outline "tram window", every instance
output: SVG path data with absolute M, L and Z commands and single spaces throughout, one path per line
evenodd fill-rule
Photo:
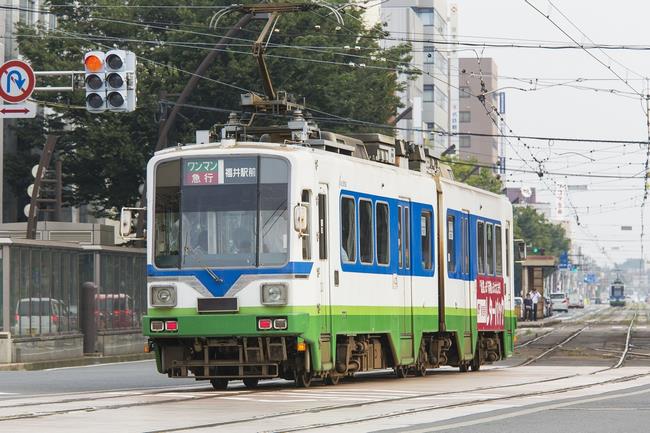
M 447 218 L 447 268 L 449 272 L 454 273 L 456 272 L 456 254 L 454 233 L 455 229 L 455 219 L 456 219 L 454 215 L 448 215 Z
M 342 260 L 346 262 L 356 262 L 356 229 L 355 206 L 355 202 L 353 198 L 349 197 L 343 197 L 341 201 L 341 252 Z
M 398 268 L 402 268 L 403 264 L 403 260 L 402 237 L 402 223 L 403 217 L 402 210 L 402 206 L 398 206 L 398 246 L 397 244 L 398 252 Z
M 485 274 L 485 235 L 484 222 L 478 220 L 477 227 L 477 250 L 478 272 L 480 274 Z
M 432 253 L 431 230 L 431 211 L 422 211 L 421 216 L 421 237 L 422 259 L 422 265 L 423 269 L 428 270 L 432 270 Z
M 390 240 L 389 233 L 389 211 L 388 204 L 379 202 L 376 205 L 376 226 L 377 260 L 378 264 L 383 265 L 388 265 L 390 259 L 389 244 Z
M 404 207 L 404 242 L 405 256 L 404 254 L 405 262 L 405 268 L 408 269 L 410 268 L 410 228 L 409 207 Z
M 307 220 L 307 228 L 306 233 L 302 236 L 301 240 L 302 244 L 302 256 L 303 260 L 311 260 L 311 191 L 306 189 L 302 191 L 301 198 L 302 204 L 306 206 L 308 211 Z
M 469 253 L 470 249 L 469 242 L 469 226 L 467 218 L 462 218 L 462 259 L 463 257 L 462 264 L 462 274 L 469 274 Z
M 496 275 L 499 276 L 503 275 L 503 271 L 502 248 L 502 229 L 500 225 L 495 225 L 495 242 L 496 248 L 495 246 L 496 269 Z
M 506 227 L 506 268 L 505 272 L 506 276 L 510 276 L 510 248 L 511 244 L 510 237 L 510 229 Z
M 361 263 L 372 264 L 374 261 L 373 228 L 372 223 L 372 202 L 368 200 L 362 199 L 359 202 L 359 241 L 360 259 Z
M 318 194 L 318 227 L 319 233 L 318 237 L 319 241 L 319 259 L 327 259 L 327 219 L 326 217 L 327 213 L 327 209 L 326 194 Z
M 487 259 L 486 262 L 486 272 L 489 276 L 494 274 L 494 233 L 493 229 L 494 229 L 492 224 L 488 223 L 486 226 L 486 255 Z

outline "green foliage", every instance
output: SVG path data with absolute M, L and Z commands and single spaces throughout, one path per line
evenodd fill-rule
M 529 207 L 514 207 L 514 238 L 525 240 L 526 244 L 545 250 L 545 255 L 559 256 L 564 251 L 568 250 L 570 241 L 566 237 L 565 230 L 560 225 L 549 222 L 544 216 L 533 208 Z
M 500 178 L 491 169 L 477 166 L 478 162 L 475 158 L 467 160 L 461 160 L 457 158 L 451 158 L 446 161 L 452 168 L 455 180 L 495 193 L 500 194 L 504 188 L 503 183 Z
M 211 6 L 230 5 L 229 1 L 193 0 L 190 7 L 178 6 L 179 0 L 130 0 L 127 5 L 148 7 L 120 7 L 112 0 L 50 0 L 50 6 L 57 16 L 57 28 L 51 31 L 22 27 L 19 32 L 19 50 L 36 70 L 81 70 L 83 53 L 89 50 L 119 48 L 134 51 L 138 57 L 138 110 L 132 113 L 89 114 L 85 111 L 84 92 L 57 94 L 37 94 L 38 99 L 47 103 L 56 111 L 45 120 L 35 120 L 26 124 L 36 136 L 24 142 L 25 152 L 43 145 L 44 130 L 61 134 L 58 150 L 64 159 L 65 184 L 73 185 L 66 199 L 72 204 L 93 203 L 101 214 L 109 214 L 121 206 L 133 204 L 138 198 L 138 186 L 144 179 L 146 161 L 151 157 L 157 140 L 162 100 L 174 101 L 208 51 L 240 16 L 237 12 L 222 19 L 217 29 L 209 29 L 208 24 L 216 10 Z M 377 41 L 381 28 L 366 29 L 360 19 L 361 11 L 346 10 L 345 25 L 337 31 L 337 21 L 325 9 L 281 16 L 270 42 L 267 61 L 276 90 L 286 90 L 300 100 L 304 97 L 308 107 L 345 117 L 384 124 L 396 112 L 400 102 L 395 93 L 401 89 L 396 70 L 385 68 L 410 61 L 407 45 L 380 51 Z M 240 94 L 247 90 L 263 93 L 257 65 L 251 53 L 251 45 L 265 21 L 254 21 L 240 32 L 227 51 L 222 53 L 200 82 L 187 104 L 222 109 L 214 111 L 183 108 L 168 143 L 193 142 L 196 129 L 209 129 L 215 124 L 225 121 L 229 110 L 238 110 Z M 17 185 L 24 169 L 16 159 L 10 181 Z M 354 125 L 329 122 L 329 129 L 361 129 Z M 322 127 L 327 123 L 317 111 L 313 113 Z M 367 64 L 365 68 L 348 66 L 350 62 Z M 299 49 L 294 46 L 313 47 Z

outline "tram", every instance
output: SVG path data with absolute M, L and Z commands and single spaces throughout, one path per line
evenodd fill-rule
M 625 303 L 624 284 L 620 280 L 616 280 L 611 286 L 610 291 L 610 306 L 625 306 L 626 302 Z

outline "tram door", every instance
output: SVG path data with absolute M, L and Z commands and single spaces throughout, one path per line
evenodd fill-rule
M 411 209 L 410 200 L 401 199 L 398 205 L 398 269 L 399 288 L 402 302 L 401 337 L 400 341 L 401 356 L 407 358 L 413 357 L 413 332 L 412 309 L 412 282 L 411 225 Z
M 317 222 L 316 226 L 318 245 L 318 256 L 315 262 L 320 285 L 320 300 L 318 309 L 321 320 L 321 335 L 326 338 L 332 334 L 330 286 L 331 280 L 330 257 L 329 250 L 330 246 L 329 237 L 329 217 L 328 194 L 328 186 L 325 184 L 320 184 L 316 202 L 317 212 L 316 210 Z
M 473 335 L 473 331 L 476 327 L 476 320 L 474 315 L 476 311 L 476 295 L 472 293 L 472 284 L 470 276 L 470 267 L 472 250 L 470 246 L 470 224 L 469 211 L 465 210 L 461 217 L 460 232 L 461 230 L 461 270 L 463 275 L 464 291 L 466 294 L 467 304 L 465 330 L 465 345 L 464 349 L 465 353 L 471 353 L 474 346 Z

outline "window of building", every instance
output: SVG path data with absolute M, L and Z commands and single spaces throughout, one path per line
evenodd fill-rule
M 471 122 L 471 112 L 469 111 L 460 111 L 459 114 L 459 121 L 462 123 L 467 123 Z
M 373 229 L 372 222 L 372 201 L 363 199 L 359 201 L 359 237 L 360 259 L 361 263 L 372 264 L 374 261 Z
M 356 226 L 355 203 L 354 199 L 350 197 L 343 197 L 341 201 L 341 250 L 342 260 L 345 262 L 356 262 Z
M 387 203 L 378 202 L 376 205 L 376 232 L 377 254 L 377 261 L 379 265 L 388 265 L 390 258 L 389 213 L 389 208 Z
M 429 85 L 425 84 L 423 87 L 423 101 L 426 102 L 433 102 L 434 100 L 434 85 Z
M 432 46 L 424 46 L 423 50 L 424 58 L 424 63 L 427 64 L 433 64 L 435 59 L 434 58 L 435 48 Z
M 496 275 L 500 277 L 503 273 L 502 247 L 502 230 L 500 224 L 495 227 L 495 247 L 496 269 Z
M 470 148 L 471 146 L 471 136 L 465 135 L 459 135 L 459 144 L 460 148 Z
M 461 86 L 459 89 L 459 97 L 462 98 L 470 98 L 471 96 L 471 91 L 470 87 L 466 86 Z
M 488 223 L 486 226 L 486 271 L 488 275 L 494 275 L 494 228 L 492 224 Z
M 428 26 L 434 25 L 434 9 L 432 8 L 414 8 L 423 25 Z
M 441 108 L 446 110 L 448 107 L 448 97 L 439 87 L 435 86 L 434 87 L 434 102 Z
M 441 35 L 447 35 L 447 21 L 440 15 L 436 9 L 434 9 L 433 12 L 433 24 L 434 26 Z
M 477 250 L 478 274 L 485 274 L 485 225 L 483 221 L 478 221 L 477 226 Z
M 449 272 L 456 273 L 456 256 L 454 235 L 455 223 L 455 215 L 448 215 L 447 218 L 447 267 Z
M 428 270 L 432 270 L 432 263 L 431 220 L 431 211 L 422 211 L 421 216 L 421 238 L 422 260 L 422 265 L 423 269 Z
M 447 74 L 448 70 L 448 62 L 447 57 L 437 50 L 435 50 L 434 55 L 434 62 L 435 66 L 438 70 L 439 71 L 444 74 Z

